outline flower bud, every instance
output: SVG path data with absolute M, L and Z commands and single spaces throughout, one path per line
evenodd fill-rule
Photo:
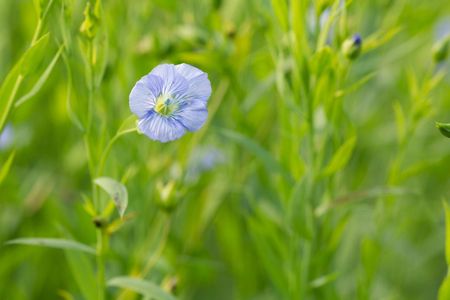
M 450 39 L 450 35 L 447 35 L 447 37 L 443 39 L 438 41 L 433 45 L 432 52 L 433 58 L 436 63 L 438 63 L 442 62 L 447 58 L 448 54 Z
M 361 51 L 362 45 L 362 39 L 360 35 L 356 34 L 352 36 L 352 37 L 345 40 L 342 45 L 342 52 L 346 57 L 350 59 L 354 59 L 358 57 Z
M 98 29 L 98 26 L 100 18 L 100 1 L 97 1 L 95 5 L 93 7 L 90 1 L 89 0 L 86 4 L 84 11 L 84 18 L 83 22 L 80 27 L 80 31 L 85 37 L 89 39 L 93 39 L 95 36 Z
M 450 123 L 446 123 L 436 122 L 436 127 L 438 128 L 442 135 L 446 136 L 446 137 L 450 138 Z
M 171 212 L 176 206 L 178 201 L 175 195 L 175 181 L 172 180 L 165 184 L 164 185 L 162 181 L 158 181 L 156 185 L 157 192 L 156 203 L 160 208 L 168 212 Z

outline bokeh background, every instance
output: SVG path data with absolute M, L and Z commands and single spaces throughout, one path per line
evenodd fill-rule
M 208 73 L 213 87 L 207 124 L 198 132 L 188 134 L 179 140 L 163 145 L 135 132 L 121 136 L 112 147 L 102 174 L 122 181 L 128 189 L 127 221 L 111 236 L 106 260 L 106 278 L 134 273 L 157 252 L 157 258 L 146 278 L 183 299 L 435 299 L 447 271 L 444 252 L 445 229 L 443 203 L 449 200 L 450 142 L 435 129 L 434 121 L 450 122 L 450 80 L 447 62 L 433 62 L 432 47 L 450 28 L 450 7 L 447 0 L 347 1 L 345 13 L 331 23 L 325 46 L 330 56 L 318 57 L 317 42 L 332 1 L 206 0 L 157 0 L 139 1 L 103 0 L 101 18 L 94 26 L 98 48 L 98 88 L 93 95 L 91 145 L 91 155 L 98 160 L 105 146 L 129 115 L 128 96 L 135 82 L 161 62 L 193 64 Z M 0 185 L 0 243 L 20 237 L 69 237 L 89 245 L 96 245 L 95 226 L 83 205 L 93 195 L 84 139 L 88 100 L 84 54 L 86 38 L 80 31 L 86 0 L 54 0 L 43 20 L 40 37 L 49 32 L 48 42 L 21 85 L 16 98 L 26 94 L 42 76 L 63 43 L 65 48 L 37 94 L 10 112 L 0 138 L 0 166 L 4 166 L 14 150 L 15 156 L 8 173 Z M 15 245 L 0 246 L 0 299 L 85 299 L 77 269 L 63 250 Z M 35 7 L 47 7 L 49 1 L 0 0 L 0 74 L 1 82 L 30 45 L 39 20 Z M 357 137 L 351 156 L 335 174 L 310 178 L 309 156 L 314 152 L 326 162 L 351 135 Z M 316 130 L 315 148 L 303 144 L 309 135 L 300 89 L 296 90 L 296 76 L 301 73 L 302 82 L 310 78 L 310 88 L 321 102 L 313 107 Z M 362 54 L 351 62 L 340 53 L 342 41 L 357 32 L 363 39 Z M 161 208 L 161 185 L 170 190 L 174 208 L 170 213 Z M 338 101 L 337 117 L 331 121 L 325 106 Z M 287 199 L 310 202 L 284 211 Z M 107 298 L 117 299 L 124 291 L 108 286 Z M 94 264 L 94 259 L 82 257 L 78 265 Z M 290 42 L 300 36 L 297 48 Z M 330 74 L 322 83 L 322 72 Z

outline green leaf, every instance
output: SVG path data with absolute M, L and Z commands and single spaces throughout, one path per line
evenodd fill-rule
M 312 281 L 310 283 L 311 288 L 318 288 L 335 281 L 338 277 L 338 273 L 334 272 L 329 274 L 328 274 L 315 279 Z
M 439 289 L 438 296 L 438 300 L 446 300 L 450 299 L 450 276 L 447 275 L 444 280 L 442 284 Z
M 136 278 L 128 277 L 116 277 L 108 281 L 108 286 L 114 286 L 123 288 L 131 290 L 140 294 L 146 297 L 157 300 L 176 300 L 176 298 L 162 289 L 158 286 L 151 282 Z
M 107 177 L 99 177 L 94 180 L 94 183 L 101 187 L 105 191 L 109 194 L 109 196 L 113 199 L 120 216 L 123 217 L 123 216 L 128 204 L 128 195 L 126 187 L 121 183 L 111 178 Z
M 354 147 L 356 143 L 356 136 L 352 136 L 354 137 L 349 138 L 344 144 L 340 146 L 334 155 L 329 163 L 325 168 L 322 175 L 327 176 L 333 174 L 339 171 L 346 166 L 353 152 Z
M 71 97 L 73 81 L 72 80 L 72 71 L 67 54 L 63 53 L 62 55 L 63 61 L 65 65 L 67 74 L 67 86 L 66 101 L 66 105 L 67 111 L 69 118 L 72 122 L 80 131 L 84 131 L 84 128 L 80 120 L 72 107 Z
M 48 52 L 48 43 L 50 39 L 50 35 L 48 32 L 38 39 L 22 56 L 19 69 L 21 74 L 25 76 L 34 72 L 39 66 Z
M 0 131 L 1 131 L 11 110 L 17 93 L 24 78 L 30 72 L 37 68 L 46 53 L 46 48 L 49 38 L 49 34 L 46 34 L 34 43 L 22 56 L 5 78 L 0 89 Z
M 258 257 L 262 267 L 278 290 L 282 292 L 286 296 L 288 289 L 288 274 L 283 271 L 283 267 L 277 262 L 287 260 L 286 253 L 287 244 L 286 246 L 282 241 L 282 237 L 279 236 L 279 232 L 275 230 L 270 222 L 262 221 L 255 217 L 249 217 L 247 220 L 250 238 L 251 238 L 255 247 L 255 255 Z
M 395 114 L 395 118 L 397 130 L 397 133 L 398 139 L 400 143 L 404 140 L 406 132 L 406 119 L 402 107 L 399 102 L 395 102 L 393 106 Z
M 8 174 L 13 161 L 15 156 L 15 151 L 13 151 L 9 156 L 7 160 L 6 161 L 0 169 L 0 184 L 1 184 Z
M 447 264 L 447 266 L 450 266 L 450 209 L 446 202 L 444 202 L 445 219 L 446 229 L 445 248 L 445 252 Z
M 364 76 L 363 76 L 357 81 L 348 87 L 342 90 L 338 90 L 335 94 L 335 97 L 339 98 L 340 97 L 350 94 L 356 91 L 370 80 L 376 75 L 376 72 L 371 72 Z
M 446 137 L 450 138 L 450 123 L 446 123 L 436 122 L 436 127 L 438 128 L 442 135 L 446 136 Z
M 367 52 L 377 48 L 388 42 L 390 40 L 396 35 L 400 32 L 401 28 L 400 26 L 396 26 L 396 27 L 391 26 L 387 29 L 381 29 L 364 40 L 364 47 L 363 45 L 364 52 Z
M 77 284 L 84 299 L 89 300 L 97 300 L 97 290 L 96 279 L 94 271 L 93 265 L 86 255 L 80 252 L 70 251 L 65 250 L 65 254 L 71 272 Z
M 60 56 L 63 50 L 64 46 L 62 45 L 59 49 L 50 63 L 43 73 L 41 75 L 38 81 L 37 81 L 29 92 L 18 99 L 15 104 L 15 108 L 19 106 L 37 94 L 47 80 Z
M 82 251 L 83 252 L 96 255 L 95 249 L 91 247 L 73 240 L 62 239 L 52 238 L 20 238 L 18 239 L 11 240 L 4 243 L 7 245 L 19 244 L 22 245 L 41 246 L 45 247 L 62 249 Z
M 280 25 L 283 30 L 287 31 L 289 26 L 288 21 L 289 16 L 288 15 L 288 9 L 287 5 L 286 0 L 272 0 L 271 2 L 277 19 Z
M 264 164 L 268 171 L 272 173 L 274 172 L 278 173 L 283 176 L 287 180 L 292 181 L 292 177 L 290 175 L 275 158 L 271 155 L 271 153 L 266 150 L 258 144 L 249 138 L 239 133 L 229 130 L 223 129 L 219 131 L 221 134 L 235 142 L 240 145 L 253 154 Z

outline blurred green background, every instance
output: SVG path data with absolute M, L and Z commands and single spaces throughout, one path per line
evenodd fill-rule
M 434 63 L 431 47 L 446 32 L 450 32 L 450 7 L 446 0 L 424 1 L 347 1 L 327 32 L 320 20 L 333 10 L 332 1 L 234 0 L 155 0 L 141 1 L 103 0 L 101 17 L 93 23 L 98 54 L 94 76 L 99 86 L 93 94 L 92 129 L 88 136 L 95 161 L 121 125 L 129 116 L 128 95 L 136 81 L 161 62 L 193 64 L 209 74 L 212 85 L 208 123 L 199 132 L 189 133 L 179 140 L 163 145 L 135 132 L 121 136 L 114 144 L 101 174 L 123 181 L 130 197 L 125 224 L 111 236 L 106 259 L 106 277 L 137 274 L 149 257 L 157 257 L 146 278 L 183 299 L 435 299 L 446 272 L 444 241 L 445 231 L 443 201 L 449 201 L 450 141 L 436 131 L 434 121 L 450 122 L 450 80 L 447 62 Z M 54 57 L 57 62 L 38 92 L 8 115 L 0 142 L 0 166 L 4 166 L 11 153 L 16 152 L 9 172 L 0 185 L 0 243 L 19 237 L 69 237 L 89 245 L 96 244 L 95 227 L 82 205 L 92 197 L 91 176 L 84 142 L 89 92 L 84 57 L 87 38 L 80 32 L 86 0 L 0 0 L 0 74 L 1 82 L 31 44 L 39 17 L 35 7 L 48 8 L 39 36 L 49 33 L 47 44 L 20 86 L 16 99 L 26 94 L 42 76 Z M 91 277 L 79 277 L 67 253 L 57 249 L 13 245 L 0 247 L 0 299 L 86 299 L 80 282 Z M 345 141 L 357 136 L 353 151 L 339 171 L 320 173 Z M 341 55 L 341 42 L 356 32 L 363 38 L 362 54 L 352 62 Z M 168 213 L 161 209 L 161 186 L 174 184 L 171 196 L 177 207 Z M 134 298 L 113 287 L 108 287 L 107 299 Z M 79 264 L 94 264 L 93 258 L 79 258 Z M 328 42 L 319 44 L 321 34 Z M 312 110 L 308 118 L 304 108 Z

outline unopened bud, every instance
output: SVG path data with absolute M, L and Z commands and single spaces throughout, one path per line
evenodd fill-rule
M 97 1 L 93 8 L 92 4 L 89 0 L 86 4 L 84 11 L 84 18 L 83 22 L 80 27 L 80 31 L 83 35 L 89 39 L 93 39 L 95 37 L 98 27 L 98 25 L 100 17 L 100 1 Z
M 446 123 L 436 122 L 436 127 L 438 128 L 442 135 L 446 136 L 446 137 L 450 138 L 450 123 Z
M 361 51 L 362 45 L 362 39 L 360 35 L 356 34 L 352 36 L 352 37 L 345 40 L 342 45 L 342 51 L 345 56 L 350 59 L 354 59 L 358 57 Z
M 158 181 L 156 185 L 157 193 L 156 204 L 162 209 L 168 212 L 170 212 L 176 207 L 177 203 L 178 202 L 176 197 L 175 196 L 175 181 L 169 181 L 168 183 L 164 184 L 160 181 Z
M 448 36 L 437 42 L 433 45 L 432 52 L 433 58 L 436 63 L 438 63 L 442 62 L 447 58 L 448 54 L 450 39 L 450 35 L 446 35 Z

